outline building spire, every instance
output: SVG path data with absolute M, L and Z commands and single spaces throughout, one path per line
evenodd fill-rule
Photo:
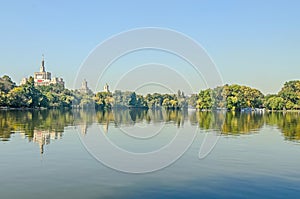
M 44 54 L 42 54 L 42 62 L 40 68 L 40 72 L 45 72 L 45 67 L 44 62 L 45 64 L 44 58 Z
M 106 92 L 110 93 L 109 87 L 110 86 L 106 83 L 104 87 L 104 92 Z

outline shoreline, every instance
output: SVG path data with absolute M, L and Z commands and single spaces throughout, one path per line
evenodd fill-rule
M 5 111 L 16 110 L 20 111 L 39 110 L 37 111 L 44 110 L 88 110 L 90 109 L 80 108 L 49 108 L 41 107 L 31 108 L 25 107 L 21 108 L 7 107 L 0 107 L 0 111 Z M 300 113 L 300 110 L 266 110 L 263 112 L 249 111 L 245 112 L 241 111 L 221 110 L 222 111 L 229 112 L 234 112 L 239 113 L 237 112 L 244 113 L 284 113 L 289 112 Z M 143 107 L 112 107 L 110 110 L 152 110 L 156 110 L 158 109 L 154 109 Z M 204 110 L 192 109 L 198 112 L 219 112 L 220 110 Z M 96 109 L 94 110 L 99 111 L 107 111 L 109 110 Z M 173 110 L 183 111 L 185 111 L 181 109 L 175 109 Z M 169 109 L 164 109 L 167 110 L 171 110 Z M 163 109 L 165 108 L 160 108 Z

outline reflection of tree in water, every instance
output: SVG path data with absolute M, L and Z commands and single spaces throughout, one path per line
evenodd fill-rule
M 108 130 L 108 127 L 112 122 L 116 128 L 122 125 L 127 125 L 132 126 L 138 123 L 145 121 L 148 123 L 159 123 L 163 122 L 174 123 L 177 127 L 183 126 L 185 121 L 189 120 L 192 125 L 199 125 L 200 128 L 206 130 L 214 130 L 221 131 L 223 135 L 236 135 L 256 133 L 264 124 L 277 126 L 282 132 L 286 139 L 291 140 L 300 140 L 300 117 L 299 113 L 266 113 L 264 114 L 252 112 L 250 113 L 228 112 L 216 111 L 218 112 L 206 111 L 201 112 L 197 111 L 188 112 L 187 111 L 167 110 L 162 110 L 126 109 L 124 110 L 102 111 L 96 112 L 96 115 L 92 116 L 91 112 L 83 111 L 82 110 L 80 119 L 74 123 L 78 124 L 84 120 L 87 126 L 91 124 L 95 121 L 104 125 L 104 129 Z
M 198 124 L 201 129 L 208 130 L 216 130 L 220 131 L 222 127 L 224 120 L 224 116 L 225 118 L 224 112 L 216 112 L 206 111 L 202 111 L 200 112 L 195 112 L 194 115 L 196 116 L 192 116 L 189 118 L 193 121 L 190 122 L 193 124 Z
M 163 111 L 159 109 L 155 109 L 151 110 L 148 110 L 147 115 L 147 119 L 146 119 L 148 123 L 152 122 L 153 123 L 159 123 L 164 122 Z
M 186 111 L 169 110 L 167 110 L 165 111 L 164 111 L 162 115 L 163 115 L 163 118 L 164 122 L 171 122 L 175 124 L 176 124 L 177 127 L 183 126 L 184 125 L 184 121 L 188 119 L 188 112 Z
M 216 130 L 220 132 L 224 135 L 234 135 L 247 134 L 255 132 L 259 130 L 263 126 L 264 122 L 262 114 L 248 113 L 229 112 L 219 111 L 211 112 L 213 111 L 207 111 L 197 112 L 197 111 L 190 114 L 189 118 L 192 125 L 199 125 L 200 129 L 209 130 Z
M 24 138 L 28 140 L 39 144 L 40 153 L 44 153 L 44 145 L 50 144 L 50 140 L 60 139 L 64 130 L 64 126 L 72 125 L 73 121 L 73 117 L 70 111 L 50 110 L 52 111 L 44 110 L 39 111 L 35 110 L 28 111 L 0 111 L 0 138 L 3 140 L 9 140 L 12 134 L 16 132 L 20 133 Z
M 0 111 L 0 140 L 5 141 L 10 140 L 11 135 L 18 132 L 30 141 L 34 141 L 47 144 L 48 142 L 42 140 L 43 136 L 47 141 L 49 136 L 54 139 L 59 139 L 66 126 L 78 126 L 81 130 L 83 134 L 87 133 L 88 127 L 94 123 L 102 125 L 105 132 L 107 132 L 110 124 L 118 128 L 123 125 L 128 126 L 134 126 L 135 124 L 144 122 L 148 124 L 167 122 L 175 125 L 180 128 L 188 119 L 192 125 L 199 125 L 200 128 L 206 130 L 221 131 L 223 135 L 234 135 L 247 134 L 256 132 L 265 124 L 278 127 L 282 132 L 286 139 L 291 140 L 300 140 L 300 113 L 267 113 L 263 114 L 228 112 L 204 112 L 192 111 L 192 112 L 172 110 L 155 110 L 133 109 L 127 109 L 125 110 L 99 111 L 77 110 L 67 111 L 57 110 L 53 110 L 7 111 Z
M 276 127 L 282 123 L 284 118 L 283 119 L 283 114 L 278 112 L 272 112 L 265 114 L 265 120 L 266 124 L 272 126 L 276 126 Z
M 251 133 L 256 132 L 264 125 L 263 114 L 257 113 L 246 113 L 232 112 L 228 112 L 227 111 L 226 116 L 222 130 L 222 134 L 230 134 L 234 135 L 243 134 L 247 134 Z
M 129 112 L 131 110 L 125 109 L 127 110 L 114 110 L 113 113 L 114 123 L 116 127 L 118 127 L 122 125 L 134 125 L 135 122 L 131 119 L 131 116 Z
M 131 119 L 134 123 L 142 121 L 147 113 L 147 111 L 142 109 L 138 109 L 136 110 L 129 110 L 130 117 Z
M 266 115 L 266 123 L 267 125 L 276 126 L 280 129 L 283 134 L 285 138 L 285 139 L 289 140 L 296 141 L 300 140 L 300 113 L 294 112 L 290 112 L 282 113 L 284 112 L 280 112 L 276 113 L 271 113 Z
M 187 120 L 188 116 L 187 112 L 183 111 L 171 110 L 155 110 L 135 109 L 129 109 L 125 110 L 113 110 L 112 115 L 113 113 L 114 122 L 116 127 L 123 125 L 135 125 L 136 123 L 140 123 L 144 121 L 149 124 L 150 123 L 172 122 L 173 123 L 177 125 L 178 127 L 184 125 L 184 120 Z
M 52 111 L 44 110 L 39 111 L 35 110 L 30 111 L 0 111 L 0 137 L 2 140 L 9 139 L 12 133 L 17 132 L 23 132 L 26 137 L 30 142 L 34 135 L 34 130 L 44 130 L 56 132 L 63 132 L 65 126 L 72 124 L 73 118 L 70 111 L 50 110 Z
M 95 111 L 92 111 L 80 109 L 78 110 L 73 110 L 72 112 L 74 119 L 74 124 L 76 125 L 83 124 L 90 125 L 94 123 L 95 121 Z
M 279 127 L 284 135 L 286 139 L 291 140 L 300 140 L 300 118 L 298 113 L 294 114 L 293 113 L 289 113 L 284 115 L 284 119 L 282 125 L 279 125 Z

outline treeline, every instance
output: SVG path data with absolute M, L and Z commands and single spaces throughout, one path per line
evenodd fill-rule
M 162 108 L 175 110 L 184 109 L 191 107 L 201 110 L 214 110 L 223 109 L 235 111 L 246 109 L 265 108 L 271 110 L 300 110 L 300 81 L 290 81 L 285 83 L 279 93 L 265 96 L 259 90 L 245 86 L 239 85 L 227 85 L 221 86 L 211 89 L 202 90 L 197 94 L 193 94 L 187 97 L 182 91 L 178 90 L 177 94 L 164 94 L 156 93 L 143 96 L 130 91 L 121 91 L 117 90 L 113 93 L 109 92 L 98 92 L 94 94 L 91 92 L 84 93 L 77 90 L 70 90 L 65 88 L 60 85 L 40 86 L 34 86 L 34 80 L 31 76 L 26 84 L 18 86 L 12 81 L 10 77 L 6 75 L 0 78 L 0 107 L 17 108 L 94 108 L 102 110 L 109 110 L 113 108 L 131 108 L 158 109 Z
M 283 87 L 278 94 L 274 95 L 268 95 L 265 97 L 264 104 L 268 109 L 275 110 L 282 110 L 286 109 L 287 110 L 299 110 L 300 108 L 300 82 L 299 80 L 297 81 L 290 81 L 285 83 Z
M 269 94 L 265 96 L 259 90 L 245 86 L 237 85 L 226 85 L 218 87 L 213 89 L 209 89 L 203 90 L 197 95 L 192 96 L 190 100 L 195 107 L 200 110 L 207 110 L 222 109 L 233 110 L 233 111 L 246 109 L 265 108 L 269 110 L 300 110 L 300 81 L 298 80 L 296 81 L 290 81 L 285 83 L 282 88 L 278 94 Z
M 160 109 L 160 108 L 176 110 L 183 109 L 188 107 L 188 98 L 184 94 L 184 93 L 180 91 L 176 94 L 160 94 L 158 93 L 148 94 L 144 96 L 131 91 L 123 91 L 117 90 L 113 93 L 101 92 L 96 93 L 95 98 L 94 96 L 95 104 L 96 108 L 105 109 L 109 109 L 113 107 L 116 108 L 132 108 L 155 109 Z
M 9 76 L 6 75 L 0 78 L 0 107 L 17 108 L 70 108 L 74 105 L 81 106 L 82 107 L 86 96 L 81 94 L 77 91 L 73 91 L 65 88 L 61 85 L 39 86 L 34 86 L 34 80 L 31 76 L 25 84 L 18 86 L 13 82 Z
M 25 84 L 18 86 L 13 82 L 9 76 L 6 75 L 0 78 L 0 107 L 15 108 L 90 108 L 94 108 L 102 110 L 109 110 L 113 107 L 118 108 L 141 108 L 145 109 L 152 108 L 178 109 L 187 108 L 187 98 L 181 90 L 177 94 L 158 94 L 160 93 L 149 94 L 145 96 L 134 93 L 136 92 L 127 91 L 123 92 L 118 90 L 113 93 L 109 92 L 98 92 L 94 94 L 91 92 L 83 92 L 79 90 L 69 90 L 58 84 L 46 86 L 34 86 L 34 80 L 31 76 Z

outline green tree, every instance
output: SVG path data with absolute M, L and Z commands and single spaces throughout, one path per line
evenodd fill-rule
M 223 92 L 224 88 L 227 88 L 225 87 L 229 85 L 224 85 L 226 86 L 219 86 L 213 89 L 212 94 L 211 92 L 213 103 L 213 109 L 224 108 L 226 108 L 226 95 L 224 95 L 225 93 Z
M 300 80 L 294 80 L 296 81 L 292 81 L 286 82 L 281 90 L 278 94 L 280 97 L 284 99 L 286 109 L 300 109 Z
M 69 90 L 64 88 L 62 85 L 58 84 L 50 84 L 52 85 L 42 86 L 37 86 L 36 88 L 47 98 L 48 102 L 48 106 L 52 108 L 70 108 L 74 105 L 78 105 L 79 106 L 82 96 L 81 94 L 74 91 Z
M 40 92 L 40 91 L 35 88 L 34 84 L 34 80 L 31 76 L 28 81 L 25 84 L 18 87 L 14 87 L 12 90 L 11 89 L 7 95 L 7 105 L 18 108 L 21 107 L 27 108 L 46 107 L 48 106 L 48 101 L 47 97 Z
M 156 93 L 152 93 L 154 94 L 148 94 L 145 96 L 145 100 L 147 104 L 147 107 L 152 109 L 161 108 L 163 103 L 164 97 L 163 98 L 162 94 Z
M 198 96 L 197 94 L 192 94 L 188 99 L 188 105 L 194 108 L 196 108 L 197 104 Z
M 7 93 L 16 86 L 15 82 L 13 82 L 11 78 L 9 76 L 5 75 L 4 76 L 0 78 L 0 91 L 5 92 L 3 93 Z
M 265 97 L 264 104 L 265 107 L 270 110 L 281 110 L 285 107 L 285 103 L 283 98 L 276 95 L 269 95 Z
M 213 104 L 212 95 L 211 97 L 212 90 L 210 89 L 205 89 L 207 90 L 200 91 L 197 102 L 197 104 L 196 108 L 200 110 L 205 110 L 212 109 Z
M 107 92 L 100 92 L 96 93 L 96 94 L 94 98 L 95 102 L 95 105 L 96 109 L 106 110 L 110 110 L 112 106 L 113 98 L 112 99 L 112 94 Z
M 136 106 L 137 104 L 137 99 L 136 94 L 137 93 L 133 92 L 130 94 L 130 98 L 128 104 L 130 106 Z
M 6 106 L 7 104 L 7 97 L 5 92 L 1 91 L 0 92 L 0 108 L 2 106 Z

